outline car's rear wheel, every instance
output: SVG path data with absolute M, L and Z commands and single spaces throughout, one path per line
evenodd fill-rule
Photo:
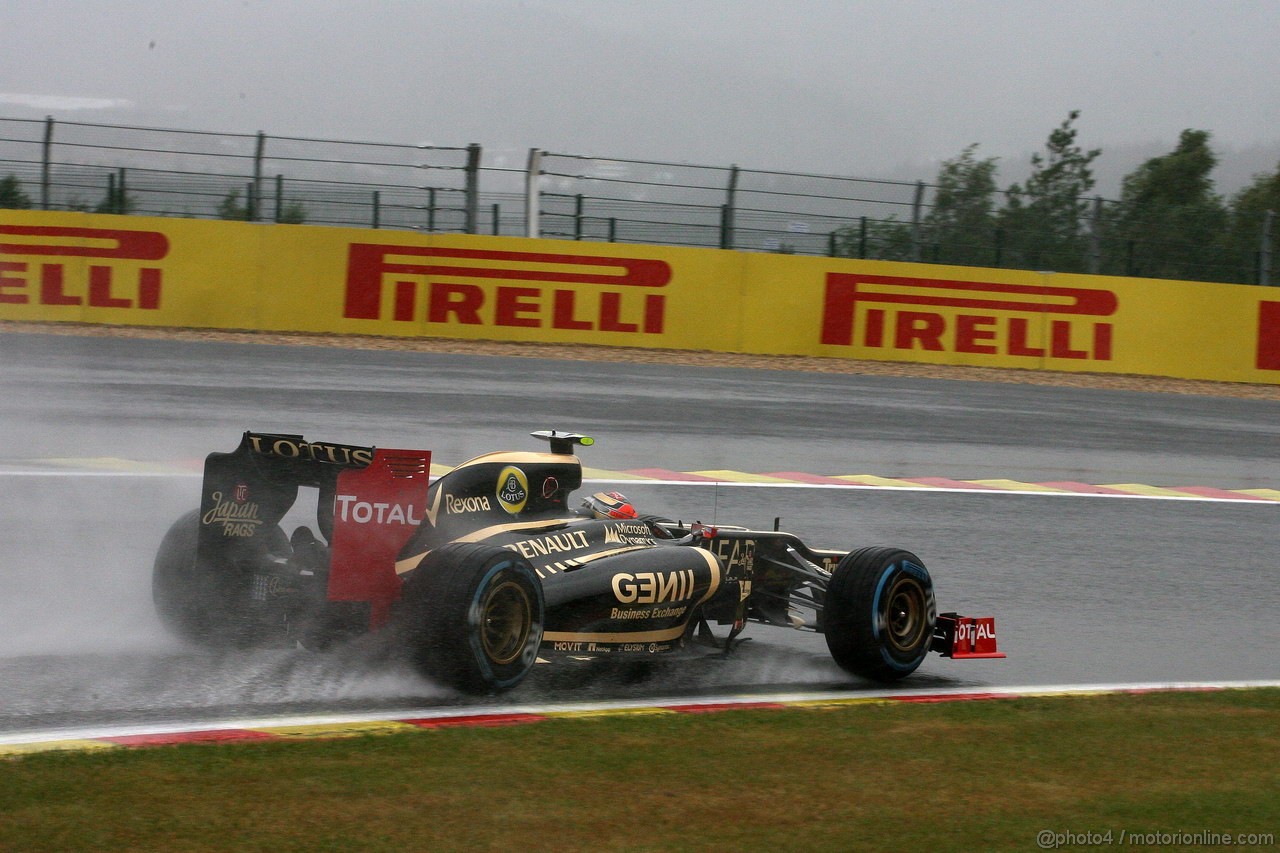
M 163 539 L 154 562 L 152 578 L 153 601 L 160 619 L 171 633 L 188 642 L 206 646 L 235 645 L 238 632 L 236 614 L 245 608 L 247 592 L 225 566 L 196 559 L 200 510 L 193 510 L 180 517 L 170 528 Z
M 892 681 L 905 677 L 916 670 L 929 652 L 936 619 L 936 609 L 931 578 L 922 561 L 910 552 L 895 548 L 867 547 L 852 552 L 842 558 L 832 575 L 825 599 L 822 617 L 823 630 L 832 658 L 843 668 L 859 676 L 881 681 Z
M 536 660 L 543 633 L 544 605 L 541 584 L 533 567 L 522 556 L 506 549 L 479 543 L 448 544 L 431 552 L 405 581 L 396 615 L 397 629 L 416 668 L 429 679 L 468 693 L 487 693 L 514 687 L 528 675 Z
M 252 576 L 227 562 L 196 559 L 201 511 L 193 510 L 183 515 L 171 525 L 160 545 L 153 565 L 152 594 L 157 614 L 170 632 L 187 642 L 211 648 L 246 646 L 265 641 L 273 635 L 252 605 Z M 265 550 L 279 556 L 287 555 L 289 546 L 282 531 L 277 528 L 265 534 Z

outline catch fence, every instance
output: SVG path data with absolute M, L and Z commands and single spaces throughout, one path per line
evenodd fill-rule
M 1053 234 L 1002 226 L 995 214 L 957 221 L 943 210 L 934 184 L 591 156 L 530 150 L 524 168 L 508 168 L 509 152 L 487 159 L 481 145 L 437 146 L 136 127 L 40 119 L 0 118 L 0 206 L 129 214 L 398 229 L 432 233 L 501 234 L 876 259 L 1270 284 L 1274 214 L 1267 210 L 1242 225 L 1194 240 L 1147 226 L 1136 240 L 1132 212 L 1123 221 L 1121 202 L 1079 198 L 1068 222 Z

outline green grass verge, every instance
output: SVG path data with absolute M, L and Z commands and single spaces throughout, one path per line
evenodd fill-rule
M 203 850 L 268 851 L 485 850 L 906 850 L 1036 849 L 1038 832 L 1101 834 L 1166 833 L 1280 834 L 1280 689 L 1049 698 L 938 704 L 874 704 L 815 709 L 557 719 L 499 729 L 446 729 L 342 739 L 35 754 L 0 761 L 0 851 Z

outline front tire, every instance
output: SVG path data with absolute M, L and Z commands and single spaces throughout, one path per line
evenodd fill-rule
M 936 621 L 936 608 L 931 577 L 922 561 L 910 552 L 896 548 L 866 547 L 852 552 L 843 557 L 832 574 L 823 609 L 823 629 L 831 655 L 838 665 L 856 675 L 879 681 L 896 681 L 914 672 L 928 654 Z
M 416 668 L 429 679 L 467 693 L 482 694 L 512 688 L 521 682 L 533 667 L 542 640 L 545 605 L 538 575 L 526 559 L 507 549 L 480 543 L 453 543 L 432 551 L 406 580 L 398 608 L 397 621 L 408 652 Z

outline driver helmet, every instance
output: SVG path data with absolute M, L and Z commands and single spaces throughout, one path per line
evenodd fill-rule
M 601 519 L 634 519 L 638 517 L 636 509 L 625 496 L 618 492 L 598 492 L 584 499 L 582 505 L 583 509 L 595 517 Z

